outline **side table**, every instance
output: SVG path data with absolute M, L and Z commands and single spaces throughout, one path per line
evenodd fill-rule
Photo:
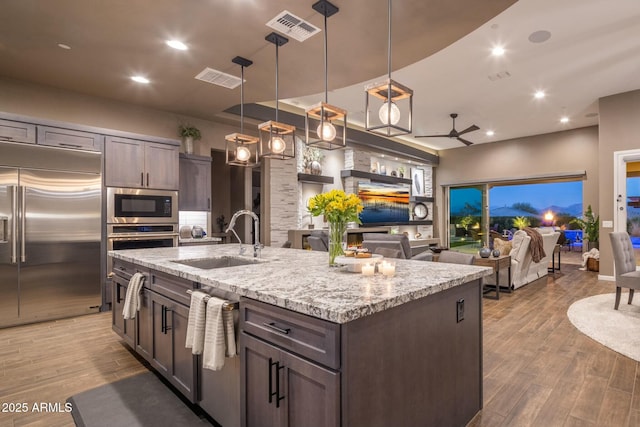
M 561 246 L 560 244 L 556 244 L 552 255 L 552 266 L 548 268 L 548 272 L 551 273 L 555 273 L 555 272 L 560 270 L 561 268 Z M 557 267 L 556 264 L 556 255 L 557 257 Z
M 477 255 L 474 260 L 474 265 L 492 267 L 496 276 L 496 281 L 495 285 L 484 285 L 483 290 L 483 297 L 499 300 L 500 292 L 500 271 L 506 269 L 508 272 L 507 292 L 511 293 L 511 257 L 508 255 L 502 255 L 496 258 L 495 257 L 483 258 Z M 495 287 L 495 296 L 486 296 L 486 294 L 493 291 L 492 287 Z

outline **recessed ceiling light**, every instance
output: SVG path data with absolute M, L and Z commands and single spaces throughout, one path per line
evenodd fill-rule
M 61 48 L 66 50 L 70 50 L 72 48 L 69 45 L 61 43 L 58 43 L 57 46 Z
M 494 131 L 490 130 L 486 131 L 486 136 L 494 136 Z
M 495 56 L 500 56 L 504 55 L 505 51 L 505 49 L 501 46 L 494 46 L 492 50 L 492 55 Z
M 535 92 L 534 97 L 537 99 L 541 99 L 545 97 L 546 95 L 544 91 L 540 90 L 539 90 Z
M 131 79 L 136 82 L 146 84 L 150 83 L 150 80 L 142 76 L 138 75 L 134 76 L 132 76 Z
M 188 50 L 188 46 L 182 42 L 177 40 L 167 40 L 166 43 L 169 46 L 175 49 L 180 50 Z
M 563 116 L 562 118 L 561 116 L 560 122 L 563 123 L 567 123 L 569 122 L 569 118 L 567 116 Z

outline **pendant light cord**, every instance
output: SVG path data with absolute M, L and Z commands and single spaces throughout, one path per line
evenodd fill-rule
M 279 105 L 278 90 L 278 75 L 279 77 L 278 65 L 279 61 L 278 56 L 278 43 L 277 40 L 275 44 L 276 46 L 276 82 L 275 86 L 276 90 L 276 110 L 275 121 L 278 122 Z
M 392 21 L 391 17 L 392 11 L 392 0 L 388 0 L 388 76 L 390 80 L 391 78 L 391 31 Z
M 244 119 L 243 121 L 244 113 L 244 93 L 243 89 L 244 83 L 244 66 L 241 66 L 241 130 L 240 134 L 244 134 Z
M 327 19 L 327 14 L 325 10 L 324 17 L 324 29 L 325 27 L 324 36 L 324 62 L 325 82 L 325 103 L 328 103 L 328 48 Z

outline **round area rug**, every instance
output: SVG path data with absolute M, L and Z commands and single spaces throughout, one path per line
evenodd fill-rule
M 628 297 L 627 293 L 622 294 L 619 310 L 614 310 L 615 294 L 603 294 L 590 297 L 577 301 L 570 306 L 567 313 L 570 320 L 577 329 L 591 338 L 615 351 L 640 362 L 640 307 L 639 303 L 640 297 L 637 291 L 632 305 L 627 305 Z

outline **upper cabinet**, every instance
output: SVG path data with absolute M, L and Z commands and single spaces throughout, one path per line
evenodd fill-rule
M 105 169 L 104 173 L 106 186 L 113 187 L 144 188 L 179 190 L 179 147 L 171 145 L 117 137 L 107 137 L 105 141 Z
M 22 122 L 0 119 L 0 141 L 19 142 L 36 144 L 36 125 Z
M 44 126 L 38 126 L 37 131 L 37 138 L 38 144 L 66 148 L 94 151 L 101 151 L 103 136 L 99 134 L 60 128 Z
M 179 200 L 179 210 L 186 211 L 210 211 L 211 207 L 211 163 L 212 159 L 209 157 L 184 154 L 180 154 L 180 177 Z

